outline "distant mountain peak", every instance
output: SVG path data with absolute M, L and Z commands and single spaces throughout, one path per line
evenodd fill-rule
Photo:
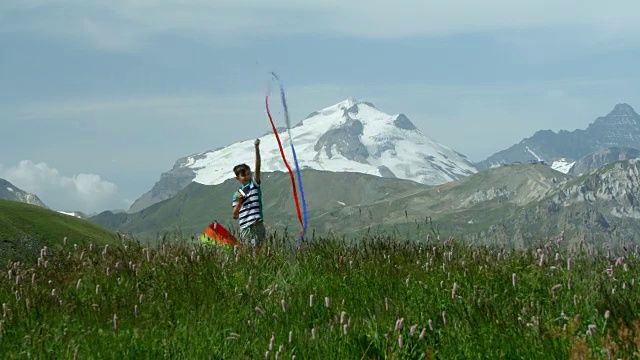
M 344 111 L 348 112 L 357 113 L 359 105 L 365 105 L 372 108 L 378 110 L 371 102 L 362 101 L 352 97 L 348 97 L 348 98 L 333 105 L 324 108 L 317 111 L 313 113 L 315 114 L 328 115 L 336 112 L 337 111 Z
M 342 173 L 350 172 L 412 180 L 419 183 L 434 185 L 445 183 L 476 173 L 478 169 L 465 156 L 431 139 L 423 133 L 403 114 L 391 115 L 377 108 L 369 102 L 349 97 L 342 101 L 315 111 L 291 128 L 291 136 L 295 139 L 297 158 L 301 169 L 305 168 Z M 253 140 L 246 139 L 222 148 L 186 157 L 179 160 L 171 171 L 162 174 L 161 179 L 150 192 L 145 194 L 133 204 L 129 211 L 137 211 L 156 202 L 169 198 L 192 182 L 208 185 L 221 184 L 234 175 L 230 171 L 236 163 L 253 161 Z M 269 132 L 261 136 L 262 162 L 262 172 L 286 171 L 273 134 Z
M 15 201 L 39 206 L 44 208 L 48 208 L 36 195 L 26 192 L 20 189 L 12 184 L 8 181 L 4 179 L 0 179 L 0 199 Z
M 352 97 L 348 97 L 347 99 L 313 112 L 306 117 L 303 121 L 320 115 L 329 115 L 334 114 L 337 112 L 342 112 L 346 117 L 348 113 L 356 115 L 359 111 L 358 105 L 366 105 L 372 108 L 378 110 L 371 102 L 361 101 Z M 302 125 L 299 122 L 296 127 Z
M 606 117 L 621 116 L 637 117 L 639 116 L 635 111 L 631 105 L 624 103 L 617 103 L 614 108 Z
M 556 133 L 550 130 L 539 130 L 532 136 L 524 139 L 517 144 L 494 154 L 477 164 L 478 168 L 485 169 L 503 163 L 524 162 L 541 159 L 549 163 L 561 158 L 579 159 L 601 148 L 614 147 L 623 147 L 640 149 L 640 116 L 635 111 L 632 106 L 626 103 L 617 103 L 607 115 L 598 117 L 584 129 L 578 129 L 571 131 L 560 131 Z M 535 151 L 536 156 L 530 152 Z

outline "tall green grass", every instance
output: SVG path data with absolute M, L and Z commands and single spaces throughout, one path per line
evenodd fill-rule
M 5 358 L 110 358 L 117 359 L 200 358 L 341 359 L 366 358 L 441 359 L 509 359 L 632 358 L 640 353 L 640 315 L 637 247 L 612 256 L 590 248 L 570 248 L 552 243 L 525 252 L 485 247 L 469 247 L 456 241 L 407 242 L 389 238 L 366 238 L 356 244 L 330 239 L 318 239 L 304 246 L 295 256 L 290 245 L 281 238 L 270 238 L 263 251 L 254 257 L 247 251 L 206 248 L 187 242 L 164 244 L 151 248 L 132 241 L 113 246 L 75 246 L 71 242 L 55 251 L 47 249 L 34 267 L 16 263 L 5 264 L 0 273 L 0 354 Z

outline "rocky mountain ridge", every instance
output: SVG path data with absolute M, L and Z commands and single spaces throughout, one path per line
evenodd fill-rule
M 640 117 L 630 105 L 625 103 L 619 103 L 605 116 L 599 117 L 585 128 L 572 131 L 561 130 L 557 133 L 550 130 L 537 131 L 533 136 L 524 139 L 519 143 L 490 156 L 476 165 L 480 169 L 485 169 L 505 163 L 537 161 L 544 161 L 551 164 L 556 160 L 564 158 L 568 162 L 574 161 L 603 148 L 612 147 L 624 147 L 640 149 Z
M 2 199 L 20 202 L 39 206 L 44 208 L 48 208 L 38 197 L 37 195 L 26 192 L 13 185 L 13 184 L 6 180 L 0 178 L 0 199 Z

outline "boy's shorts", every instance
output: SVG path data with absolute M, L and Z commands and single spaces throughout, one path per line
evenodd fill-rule
M 247 228 L 241 230 L 240 234 L 243 243 L 250 243 L 252 247 L 260 246 L 264 243 L 266 235 L 266 230 L 263 221 L 257 221 Z

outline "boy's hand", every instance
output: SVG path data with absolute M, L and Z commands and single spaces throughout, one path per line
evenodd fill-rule
M 254 171 L 254 179 L 259 185 L 261 182 L 261 175 L 260 177 L 261 169 L 261 159 L 259 146 L 260 144 L 260 138 L 256 139 L 254 143 L 255 145 L 255 153 L 256 159 Z

